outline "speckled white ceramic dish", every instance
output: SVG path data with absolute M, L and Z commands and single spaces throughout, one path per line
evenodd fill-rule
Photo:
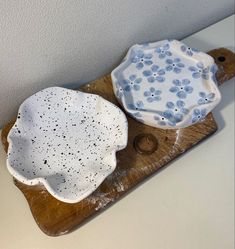
M 8 136 L 9 147 L 7 161 L 8 171 L 18 180 L 27 185 L 43 184 L 49 192 L 57 199 L 65 202 L 74 203 L 83 199 L 93 192 L 102 182 L 116 168 L 116 151 L 123 149 L 127 143 L 127 131 L 128 127 L 126 118 L 123 112 L 116 106 L 97 95 L 85 93 L 58 87 L 51 87 L 43 90 L 26 99 L 19 108 L 18 117 Z
M 217 68 L 212 57 L 175 40 L 162 40 L 164 41 L 140 45 L 135 45 L 130 48 L 126 56 L 120 65 L 111 73 L 113 85 L 115 95 L 126 111 L 132 116 L 139 121 L 152 126 L 164 129 L 174 129 L 187 127 L 203 120 L 206 116 L 221 100 L 221 96 L 215 81 L 215 75 Z

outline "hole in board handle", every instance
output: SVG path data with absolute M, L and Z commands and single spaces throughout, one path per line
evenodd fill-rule
M 219 56 L 217 59 L 219 60 L 217 61 L 223 62 L 227 59 L 223 56 Z

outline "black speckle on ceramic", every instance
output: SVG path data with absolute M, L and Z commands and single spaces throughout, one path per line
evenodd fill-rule
M 116 106 L 97 95 L 80 92 L 57 87 L 51 87 L 43 90 L 33 95 L 24 101 L 19 109 L 17 120 L 10 132 L 8 136 L 9 147 L 7 161 L 8 171 L 18 180 L 28 185 L 34 185 L 42 182 L 49 192 L 56 198 L 62 201 L 72 203 L 82 200 L 94 191 L 110 173 L 112 173 L 116 166 L 116 161 L 115 152 L 126 147 L 127 143 L 127 121 L 123 112 Z

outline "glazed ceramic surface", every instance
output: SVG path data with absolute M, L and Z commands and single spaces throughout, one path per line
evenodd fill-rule
M 123 112 L 116 106 L 97 95 L 80 92 L 57 87 L 51 87 L 43 90 L 33 95 L 24 101 L 19 109 L 17 121 L 11 130 L 8 136 L 9 145 L 7 163 L 8 169 L 13 176 L 18 180 L 28 185 L 33 185 L 42 183 L 53 196 L 61 201 L 73 203 L 82 200 L 94 191 L 110 173 L 112 173 L 116 166 L 116 159 L 115 152 L 124 148 L 127 143 L 127 121 Z
M 139 45 L 135 45 L 130 48 L 126 56 L 120 65 L 111 73 L 113 85 L 115 95 L 128 113 L 139 121 L 152 126 L 166 129 L 175 128 L 183 128 L 202 121 L 206 116 L 221 100 L 221 96 L 216 84 L 215 75 L 217 68 L 212 57 L 175 40 L 165 40 L 158 42 Z

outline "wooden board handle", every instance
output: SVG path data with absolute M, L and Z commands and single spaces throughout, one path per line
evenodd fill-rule
M 235 53 L 225 48 L 217 48 L 219 49 L 215 49 L 208 52 L 209 55 L 213 57 L 218 67 L 218 72 L 217 70 L 216 76 L 218 83 L 218 85 L 222 85 L 222 84 L 235 76 Z
M 28 202 L 34 218 L 41 230 L 48 235 L 53 236 L 58 236 L 70 232 L 96 214 L 116 201 L 135 186 L 151 175 L 156 172 L 168 163 L 185 152 L 192 147 L 212 134 L 217 130 L 217 126 L 210 112 L 205 120 L 192 126 L 179 130 L 163 130 L 144 125 L 128 117 L 129 131 L 129 135 L 127 148 L 117 153 L 117 167 L 111 176 L 106 178 L 97 191 L 90 196 L 80 202 L 74 204 L 61 202 L 56 199 L 47 192 L 43 185 L 29 186 L 15 180 L 15 184 L 24 194 Z M 217 77 L 220 84 L 234 76 L 234 64 L 231 60 L 231 52 L 223 49 L 227 53 L 221 53 L 221 49 L 209 52 L 215 59 L 219 69 Z M 117 104 L 112 88 L 111 77 L 112 76 L 108 75 L 82 88 L 86 91 L 95 93 L 116 104 Z M 14 123 L 14 121 L 4 127 L 2 131 L 2 142 L 6 152 L 8 148 L 7 137 L 8 133 Z M 219 56 L 224 56 L 226 60 L 218 59 Z M 233 71 L 230 67 L 228 60 L 233 66 Z M 234 54 L 232 54 L 232 60 L 234 60 Z

